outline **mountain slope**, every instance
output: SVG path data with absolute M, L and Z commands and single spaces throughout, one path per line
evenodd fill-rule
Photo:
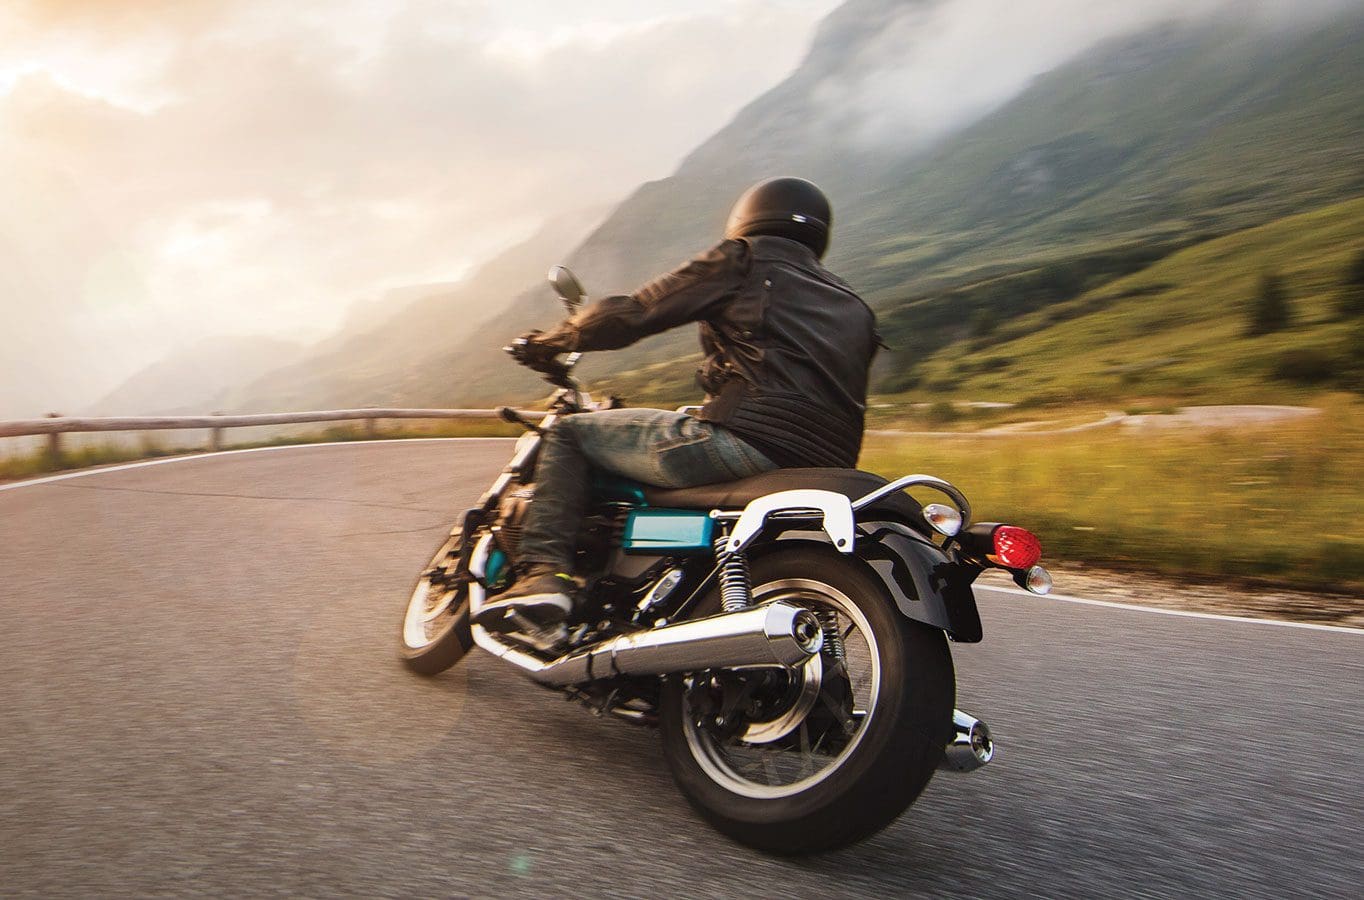
M 493 259 L 465 280 L 454 284 L 406 288 L 390 293 L 383 301 L 398 307 L 384 316 L 373 302 L 335 336 L 311 348 L 296 361 L 257 377 L 234 393 L 232 408 L 247 411 L 303 409 L 342 406 L 445 406 L 462 401 L 445 376 L 452 364 L 445 359 L 450 347 L 472 335 L 494 332 L 493 342 L 500 339 L 499 329 L 488 326 L 537 273 L 549 269 L 563 249 L 583 237 L 593 219 L 590 213 L 551 222 L 527 240 Z M 535 380 L 523 377 L 515 389 L 523 392 L 534 387 Z
M 284 360 L 297 357 L 303 348 L 298 344 L 256 336 L 241 336 L 206 339 L 167 357 L 138 372 L 92 406 L 89 414 L 110 416 L 200 414 L 230 409 L 232 390 L 237 386 L 252 381 Z
M 962 271 L 1050 252 L 1072 253 L 1077 245 L 1115 238 L 1228 230 L 1364 191 L 1364 55 L 1357 52 L 1364 35 L 1364 16 L 1357 14 L 1309 32 L 1273 34 L 1221 20 L 1201 27 L 1167 27 L 1109 44 L 1041 78 L 1015 101 L 945 144 L 926 159 L 909 161 L 891 176 L 899 188 L 882 209 L 866 210 L 856 227 L 879 238 L 871 251 L 849 255 L 876 270 L 875 285 L 888 288 L 914 280 L 918 269 Z
M 867 84 L 892 84 L 910 34 L 925 27 L 931 5 L 912 0 L 850 0 L 826 18 L 805 61 L 787 80 L 748 105 L 731 123 L 691 153 L 670 178 L 643 185 L 570 253 L 572 239 L 533 241 L 453 291 L 404 309 L 383 325 L 333 341 L 300 364 L 269 375 L 241 394 L 240 407 L 262 409 L 345 404 L 481 405 L 543 393 L 543 384 L 508 362 L 498 349 L 517 332 L 554 323 L 562 310 L 537 275 L 552 261 L 571 264 L 594 296 L 626 291 L 715 241 L 737 192 L 760 177 L 786 172 L 814 178 L 836 202 L 836 228 L 829 263 L 861 291 L 905 339 L 881 363 L 882 387 L 911 369 L 930 348 L 959 339 L 959 321 L 977 315 L 1015 316 L 1088 290 L 1082 277 L 1054 296 L 1040 290 L 1029 303 L 956 308 L 959 287 L 1004 275 L 1075 268 L 1084 276 L 1122 277 L 1179 247 L 1364 193 L 1364 13 L 1358 6 L 1325 25 L 1275 31 L 1226 17 L 1158 27 L 1103 44 L 1048 72 L 993 111 L 945 136 L 922 132 L 897 120 L 894 95 L 866 98 Z M 681 328 L 619 352 L 589 357 L 582 368 L 588 379 L 656 365 L 627 382 L 661 398 L 684 392 L 695 335 Z M 477 328 L 469 325 L 491 297 L 516 298 Z M 925 301 L 944 297 L 933 317 L 921 316 Z
M 1205 398 L 1224 403 L 1294 402 L 1304 390 L 1355 387 L 1364 321 L 1337 316 L 1336 303 L 1351 262 L 1364 250 L 1364 202 L 1362 198 L 1316 209 L 1184 248 L 1129 275 L 1109 280 L 1069 300 L 1026 315 L 990 334 L 950 344 L 920 360 L 917 372 L 923 387 L 936 395 L 1008 400 L 1109 401 L 1132 397 Z M 1280 277 L 1291 309 L 1288 326 L 1267 334 L 1251 334 L 1249 309 L 1267 272 Z
M 789 80 L 750 105 L 727 127 L 689 157 L 673 177 L 640 187 L 568 260 L 595 295 L 630 288 L 714 240 L 736 191 L 760 175 L 784 171 L 813 177 L 829 188 L 839 211 L 830 263 L 885 312 L 942 287 L 1118 245 L 1147 242 L 1173 245 L 1265 222 L 1316 205 L 1364 193 L 1364 36 L 1364 17 L 1358 10 L 1316 29 L 1274 33 L 1225 19 L 1155 29 L 1101 46 L 1036 80 L 1023 93 L 967 129 L 927 147 L 912 138 L 901 146 L 794 139 L 799 122 L 821 121 L 827 93 L 847 81 L 847 63 L 870 32 L 842 23 L 876 20 L 877 9 L 910 10 L 913 5 L 854 0 L 822 32 L 805 64 Z M 446 354 L 450 402 L 488 402 L 529 384 L 509 379 L 495 347 L 519 330 L 552 322 L 558 313 L 543 290 L 529 294 L 490 328 Z M 585 365 L 587 375 L 631 369 L 693 353 L 693 334 L 661 336 Z

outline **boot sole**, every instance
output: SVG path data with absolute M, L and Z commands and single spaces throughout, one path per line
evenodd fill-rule
M 542 594 L 496 601 L 484 605 L 472 622 L 491 631 L 502 633 L 520 631 L 510 614 L 514 610 L 543 628 L 552 629 L 566 621 L 573 608 L 572 600 L 566 594 Z M 552 620 L 538 621 L 535 611 L 547 611 L 552 609 L 562 614 Z

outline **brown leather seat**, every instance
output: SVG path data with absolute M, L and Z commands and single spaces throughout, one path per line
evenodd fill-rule
M 739 509 L 761 496 L 781 491 L 800 489 L 816 489 L 836 492 L 856 500 L 888 482 L 880 476 L 857 470 L 830 468 L 802 468 L 798 469 L 779 469 L 750 478 L 680 489 L 672 489 L 644 486 L 644 494 L 647 501 L 653 507 L 684 509 Z M 890 513 L 916 526 L 923 525 L 922 506 L 905 492 L 899 491 L 883 499 L 873 506 L 875 510 Z

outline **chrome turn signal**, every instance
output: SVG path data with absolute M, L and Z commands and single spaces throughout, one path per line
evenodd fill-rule
M 1047 595 L 1052 590 L 1053 580 L 1048 571 L 1040 565 L 1034 565 L 1024 573 L 1020 573 L 1017 579 L 1019 584 L 1030 592 L 1040 595 Z
M 923 515 L 932 528 L 941 534 L 950 537 L 957 535 L 960 531 L 962 526 L 962 515 L 958 510 L 950 506 L 935 503 L 926 505 L 923 509 Z

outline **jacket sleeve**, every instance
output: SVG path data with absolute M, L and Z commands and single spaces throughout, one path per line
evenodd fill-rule
M 726 240 L 675 270 L 644 285 L 631 294 L 605 298 L 538 337 L 536 343 L 562 352 L 608 350 L 624 347 L 646 337 L 692 321 L 705 320 L 736 294 L 742 285 L 749 266 L 749 247 L 741 241 Z

